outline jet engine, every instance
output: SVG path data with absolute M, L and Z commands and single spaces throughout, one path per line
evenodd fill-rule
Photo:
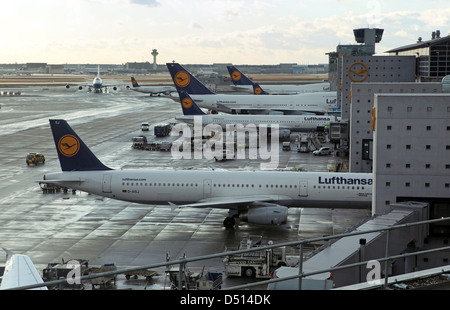
M 286 207 L 274 204 L 264 203 L 263 206 L 250 208 L 246 211 L 240 213 L 239 216 L 240 220 L 250 223 L 258 224 L 275 225 L 286 224 L 287 220 L 288 208 Z
M 289 140 L 290 138 L 290 132 L 291 134 L 290 130 L 286 129 L 280 129 L 279 132 L 279 138 L 282 140 Z

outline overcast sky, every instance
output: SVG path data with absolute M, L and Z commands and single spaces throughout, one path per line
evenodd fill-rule
M 432 31 L 440 30 L 443 37 L 450 33 L 450 0 L 421 1 L 413 0 L 319 0 L 315 1 L 291 0 L 40 0 L 2 1 L 0 22 L 1 28 L 0 63 L 46 62 L 50 64 L 78 63 L 103 64 L 120 64 L 128 62 L 152 61 L 151 51 L 156 48 L 159 53 L 157 60 L 158 64 L 174 61 L 184 64 L 202 63 L 265 64 L 293 63 L 304 64 L 328 63 L 328 57 L 325 53 L 334 51 L 338 44 L 355 44 L 352 29 L 363 27 L 376 27 L 385 29 L 383 39 L 376 49 L 377 55 L 389 49 L 417 42 L 418 37 L 429 40 Z

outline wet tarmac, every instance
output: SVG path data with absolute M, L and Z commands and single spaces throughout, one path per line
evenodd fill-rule
M 232 230 L 224 228 L 222 222 L 229 211 L 217 209 L 173 209 L 169 206 L 148 206 L 108 199 L 81 192 L 55 193 L 43 193 L 38 183 L 46 173 L 60 170 L 48 119 L 61 118 L 67 121 L 103 163 L 112 168 L 173 169 L 260 169 L 258 160 L 241 159 L 219 162 L 204 159 L 186 160 L 174 160 L 169 152 L 133 150 L 131 138 L 142 134 L 140 124 L 147 120 L 151 125 L 174 121 L 174 117 L 181 114 L 180 104 L 168 98 L 138 94 L 124 89 L 113 93 L 98 94 L 69 90 L 59 86 L 21 88 L 21 96 L 0 96 L 0 180 L 0 246 L 16 253 L 29 255 L 40 272 L 49 263 L 79 258 L 88 260 L 91 266 L 114 263 L 118 267 L 138 266 L 164 262 L 168 253 L 173 260 L 182 256 L 193 257 L 223 252 L 226 248 L 236 248 L 243 237 L 250 235 L 259 235 L 276 243 L 339 233 L 350 229 L 369 217 L 371 210 L 315 209 L 289 209 L 288 224 L 279 226 L 258 225 L 240 222 L 240 226 Z M 332 156 L 318 157 L 297 152 L 294 146 L 290 152 L 282 151 L 280 146 L 280 160 L 279 169 L 299 169 L 307 171 L 327 171 L 329 166 L 343 159 Z M 188 266 L 191 270 L 205 269 L 223 271 L 224 266 L 221 258 L 193 263 Z M 45 154 L 46 160 L 45 165 L 27 166 L 24 158 L 30 151 Z M 164 289 L 167 280 L 162 269 L 157 271 L 163 276 L 157 277 L 148 284 L 147 289 Z M 121 287 L 140 289 L 144 287 L 146 281 L 121 279 Z M 224 274 L 224 287 L 242 284 L 243 279 L 229 278 Z M 0 253 L 0 264 L 4 263 L 5 255 Z M 150 138 L 152 129 L 144 134 Z M 295 254 L 297 249 L 288 249 Z

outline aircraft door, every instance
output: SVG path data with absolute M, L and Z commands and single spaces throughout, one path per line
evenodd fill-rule
M 308 195 L 308 184 L 307 180 L 300 180 L 299 185 L 299 196 L 302 197 L 307 197 Z
M 211 183 L 212 183 L 210 179 L 205 179 L 204 182 L 203 186 L 204 198 L 210 198 L 211 194 Z
M 102 189 L 103 193 L 111 193 L 111 183 L 112 175 L 110 174 L 104 174 L 103 176 Z

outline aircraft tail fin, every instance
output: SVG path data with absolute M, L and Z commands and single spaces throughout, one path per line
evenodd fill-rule
M 62 171 L 81 171 L 104 170 L 112 170 L 105 166 L 90 150 L 78 136 L 65 120 L 56 119 L 49 120 L 53 136 L 59 159 Z
M 263 90 L 261 86 L 257 83 L 254 83 L 252 84 L 253 88 L 253 93 L 256 95 L 267 95 L 268 93 Z
M 131 77 L 131 82 L 133 87 L 140 87 L 140 86 L 134 77 Z
M 171 75 L 177 91 L 184 91 L 190 94 L 215 94 L 195 77 L 191 74 L 178 63 L 167 63 L 167 66 Z
M 231 79 L 235 86 L 236 85 L 252 85 L 255 83 L 252 81 L 239 70 L 234 66 L 227 66 Z
M 185 115 L 205 115 L 205 114 L 198 106 L 195 102 L 189 95 L 187 92 L 183 91 L 179 91 L 179 95 L 182 108 L 184 116 Z

